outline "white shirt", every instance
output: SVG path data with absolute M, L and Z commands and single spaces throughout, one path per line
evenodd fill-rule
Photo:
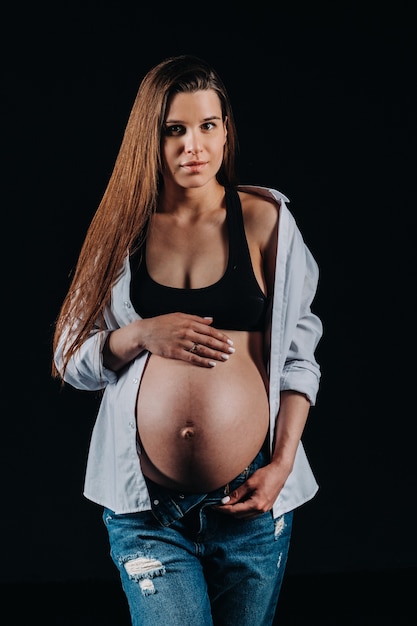
M 151 509 L 150 500 L 138 457 L 136 433 L 136 399 L 148 352 L 144 351 L 119 373 L 103 367 L 102 349 L 109 332 L 140 318 L 133 307 L 130 298 L 130 262 L 126 254 L 123 270 L 112 290 L 111 303 L 104 309 L 105 329 L 96 328 L 69 362 L 64 379 L 66 383 L 80 390 L 104 390 L 90 443 L 84 487 L 85 497 L 120 514 L 137 512 Z M 255 186 L 240 186 L 239 190 L 274 199 L 280 207 L 278 245 L 271 323 L 265 335 L 270 357 L 267 366 L 269 378 L 270 432 L 271 447 L 279 408 L 281 390 L 293 390 L 305 394 L 314 406 L 319 386 L 320 368 L 314 356 L 317 344 L 322 334 L 322 323 L 310 309 L 318 284 L 318 267 L 305 243 L 292 215 L 286 205 L 289 199 L 276 190 Z M 313 497 L 319 488 L 300 441 L 292 471 L 273 506 L 274 517 L 294 509 Z M 57 367 L 62 372 L 64 334 L 54 355 Z

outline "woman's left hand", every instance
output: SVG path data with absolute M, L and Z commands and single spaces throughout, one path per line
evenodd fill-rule
M 240 519 L 249 519 L 254 518 L 270 510 L 279 494 L 288 476 L 288 472 L 275 463 L 258 469 L 241 485 L 222 500 L 222 504 L 214 507 L 218 511 L 228 515 L 234 516 Z

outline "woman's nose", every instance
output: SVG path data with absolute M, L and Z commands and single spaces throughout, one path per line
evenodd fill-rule
M 201 151 L 201 147 L 198 139 L 196 134 L 191 132 L 186 136 L 186 141 L 185 148 L 186 152 L 192 154 L 196 154 Z

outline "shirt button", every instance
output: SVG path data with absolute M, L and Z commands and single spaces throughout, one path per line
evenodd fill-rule
M 131 303 L 127 301 L 125 301 L 124 304 L 126 308 L 131 308 Z
M 153 503 L 156 507 L 159 503 L 159 500 L 157 499 L 156 498 L 153 502 Z
M 184 494 L 179 494 L 179 498 L 182 499 L 186 498 L 185 497 Z
M 133 380 L 133 384 L 137 384 L 138 382 L 138 378 L 134 378 Z

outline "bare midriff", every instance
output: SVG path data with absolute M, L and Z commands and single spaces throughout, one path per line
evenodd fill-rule
M 208 492 L 227 484 L 248 466 L 262 447 L 268 432 L 269 420 L 269 408 L 267 392 L 267 378 L 262 356 L 262 334 L 258 332 L 225 331 L 234 343 L 235 353 L 226 361 L 211 368 L 200 367 L 184 361 L 165 358 L 154 355 L 150 356 L 142 379 L 137 401 L 137 421 L 141 464 L 144 475 L 162 486 L 187 492 Z

